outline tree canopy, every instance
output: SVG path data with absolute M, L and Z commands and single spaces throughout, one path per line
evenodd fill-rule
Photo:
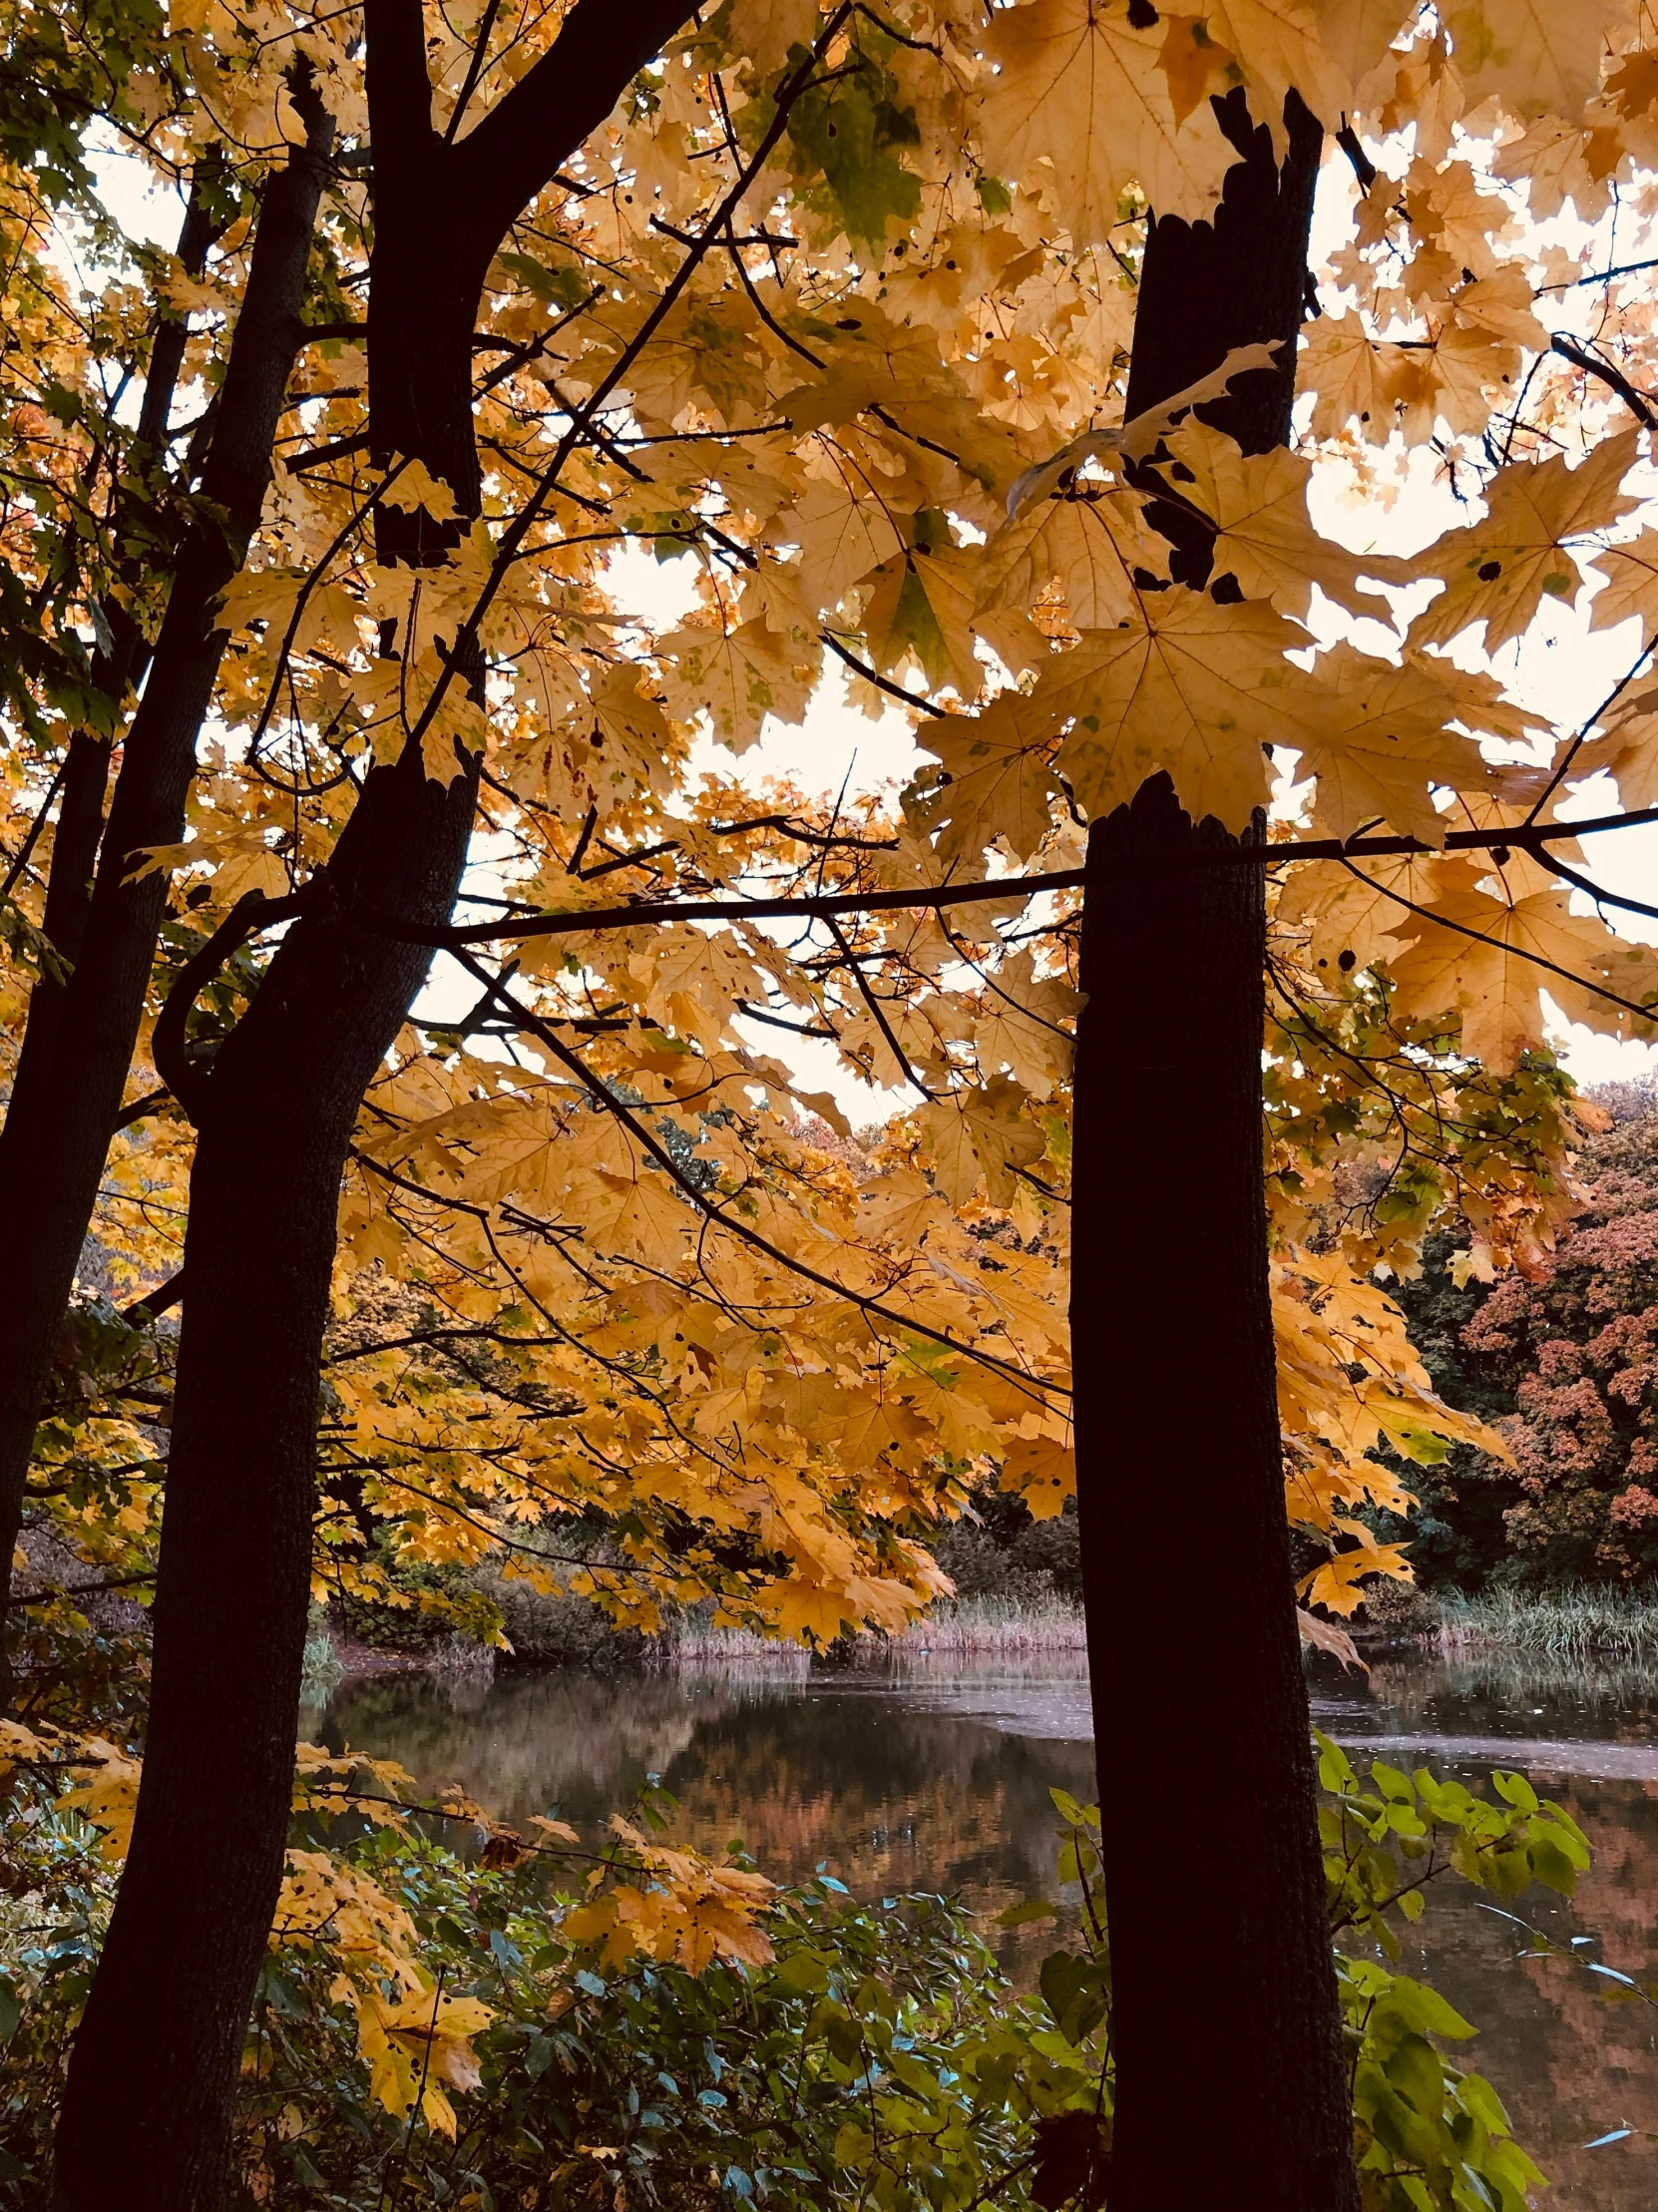
M 1203 1410 L 1147 1555 L 1113 1561 L 1178 1618 L 1240 1580 L 1280 1691 L 1287 1821 L 1314 1848 L 1276 1485 L 1303 1537 L 1301 1635 L 1336 1648 L 1367 1576 L 1410 1571 L 1372 1520 L 1408 1504 L 1398 1465 L 1494 1438 L 1436 1399 L 1385 1286 L 1450 1231 L 1477 1277 L 1535 1270 L 1570 1208 L 1571 1094 L 1548 1049 L 1543 994 L 1572 1022 L 1650 1040 L 1658 995 L 1651 948 L 1607 927 L 1589 845 L 1658 798 L 1658 694 L 1641 688 L 1658 586 L 1646 497 L 1653 72 L 1645 18 L 1614 4 L 1156 9 L 1145 0 L 648 5 L 180 5 L 62 16 L 10 0 L 4 38 L 4 987 L 10 1091 L 0 1161 L 21 1255 L 0 1289 L 0 1534 L 48 1526 L 95 1583 L 161 1592 L 145 1799 L 69 2101 L 66 2203 L 96 2193 L 85 2102 L 149 1987 L 213 2109 L 279 1881 L 305 1590 L 386 1593 L 385 1555 L 441 1564 L 499 1552 L 648 1628 L 668 1599 L 797 1636 L 900 1626 L 944 1587 L 928 1539 L 991 1482 L 1047 1514 L 1100 1481 L 1115 1407 L 1136 1445 L 1113 1490 L 1156 1482 L 1173 1392 L 1127 1348 L 1154 1339 L 1235 1404 L 1274 1499 L 1270 1547 L 1250 1551 L 1222 1407 Z M 201 2041 L 175 1832 L 204 1759 L 232 1742 L 246 1830 L 216 1861 L 242 1951 Z M 845 742 L 818 776 L 768 774 L 768 745 L 827 701 L 912 723 L 917 766 L 902 787 L 853 789 Z M 1084 1304 L 1121 1198 L 1121 1280 L 1156 1261 L 1138 1314 Z M 1157 1204 L 1220 1299 L 1177 1310 Z M 176 249 L 116 219 L 144 196 L 179 210 Z M 1212 1181 L 1182 1171 L 1206 1141 L 1197 1089 L 1215 1071 Z M 75 1602 L 30 1584 L 17 1608 L 49 1631 Z M 608 1565 L 556 1540 L 575 1523 L 611 1532 Z M 1071 1088 L 1083 994 L 1094 1013 L 1086 1087 Z

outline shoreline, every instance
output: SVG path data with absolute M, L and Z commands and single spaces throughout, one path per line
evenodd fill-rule
M 825 1663 L 836 1671 L 882 1668 L 895 1660 L 1021 1658 L 1082 1653 L 1087 1645 L 1081 1607 L 1062 1600 L 1026 1601 L 1001 1598 L 968 1598 L 942 1606 L 895 1637 L 866 1631 L 822 1648 L 745 1629 L 716 1629 L 691 1619 L 673 1623 L 640 1654 L 616 1633 L 614 1654 L 604 1641 L 566 1650 L 541 1648 L 503 1651 L 455 1636 L 425 1652 L 389 1651 L 344 1634 L 327 1621 L 314 1625 L 306 1646 L 305 1701 L 321 1704 L 347 1683 L 389 1675 L 418 1673 L 442 1679 L 488 1679 L 498 1672 L 545 1671 L 565 1667 L 622 1673 L 705 1667 L 766 1669 L 804 1674 Z

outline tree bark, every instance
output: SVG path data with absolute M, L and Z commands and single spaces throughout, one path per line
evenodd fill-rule
M 56 2146 L 56 2203 L 75 2212 L 207 2212 L 224 2202 L 234 2095 L 251 1994 L 279 1889 L 293 1776 L 295 1722 L 311 1562 L 317 1385 L 343 1161 L 362 1096 L 425 974 L 429 952 L 392 945 L 348 919 L 353 897 L 415 921 L 446 919 L 467 848 L 474 784 L 429 782 L 416 755 L 374 773 L 332 864 L 341 913 L 293 925 L 248 1012 L 204 1077 L 185 1263 L 192 1284 L 180 1348 L 157 1602 L 150 1720 L 137 1821 L 109 1935 L 74 2050 Z M 330 1050 L 318 1050 L 318 1027 L 332 1023 Z
M 67 747 L 57 823 L 53 835 L 42 921 L 45 936 L 70 970 L 79 961 L 91 903 L 114 741 L 103 727 L 78 729 Z M 164 313 L 154 334 L 137 429 L 137 446 L 145 457 L 158 457 L 165 442 L 188 338 L 188 317 Z M 111 595 L 102 606 L 110 643 L 94 652 L 92 669 L 95 687 L 108 700 L 110 722 L 119 721 L 129 684 L 139 679 L 149 661 L 149 645 L 128 605 Z M 43 973 L 31 993 L 11 1099 L 29 1101 L 39 1084 L 49 1081 L 63 1025 L 66 985 Z M 187 274 L 200 277 L 210 245 L 223 226 L 212 208 L 223 187 L 216 163 L 199 169 L 181 229 L 178 256 Z
M 9 1575 L 34 1434 L 141 1024 L 167 892 L 163 871 L 129 881 L 142 849 L 181 839 L 198 734 L 208 707 L 226 636 L 212 621 L 216 599 L 238 570 L 258 521 L 298 334 L 305 273 L 333 128 L 318 100 L 300 88 L 309 137 L 265 189 L 245 294 L 227 358 L 215 429 L 199 497 L 204 511 L 185 536 L 143 696 L 125 736 L 107 829 L 101 820 L 110 747 L 91 731 L 73 739 L 44 927 L 74 967 L 66 985 L 37 988 L 0 1140 L 0 1192 L 11 1241 L 8 1267 L 0 1275 L 0 1585 Z M 139 649 L 136 634 L 126 642 L 118 691 Z
M 285 936 L 251 1005 L 202 1081 L 185 1263 L 190 1283 L 181 1347 L 155 1620 L 155 1654 L 145 1766 L 129 1862 L 72 2060 L 55 2150 L 58 2212 L 217 2212 L 226 2191 L 235 2082 L 253 1987 L 278 1895 L 288 1819 L 314 1509 L 316 1398 L 342 1170 L 364 1092 L 403 1024 L 432 956 L 367 929 L 358 907 L 428 925 L 449 919 L 465 863 L 477 789 L 477 762 L 438 784 L 414 747 L 370 775 L 327 870 L 326 892 Z M 689 11 L 683 0 L 617 10 L 606 0 L 578 0 L 552 51 L 471 135 L 447 148 L 431 129 L 420 9 L 404 0 L 369 0 L 365 13 L 376 231 L 369 287 L 370 437 L 377 458 L 416 457 L 456 495 L 460 524 L 383 510 L 380 556 L 419 565 L 438 559 L 481 508 L 471 408 L 471 336 L 485 272 L 507 228 Z M 434 239 L 471 275 L 463 312 L 454 270 L 433 270 Z
M 1228 2202 L 1270 2202 L 1276 2212 L 1357 2212 L 1352 2130 L 1317 1832 L 1309 1711 L 1299 1649 L 1283 1486 L 1262 1162 L 1265 906 L 1258 868 L 1201 865 L 1202 856 L 1234 842 L 1216 821 L 1193 826 L 1161 773 L 1090 832 L 1083 920 L 1072 1182 L 1074 1250 L 1116 1255 L 1110 1274 L 1078 1266 L 1071 1302 L 1080 1527 L 1111 1959 L 1117 2098 L 1109 2197 L 1111 2212 L 1206 2212 Z M 1153 223 L 1142 269 L 1127 414 L 1139 413 L 1217 366 L 1230 346 L 1286 338 L 1277 371 L 1255 373 L 1204 415 L 1254 452 L 1287 440 L 1320 129 L 1292 95 L 1290 151 L 1282 174 L 1234 95 L 1216 106 L 1241 153 L 1213 224 Z M 1167 509 L 1182 582 L 1208 583 L 1210 546 Z

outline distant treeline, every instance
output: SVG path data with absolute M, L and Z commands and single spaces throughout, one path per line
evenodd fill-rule
M 1406 1477 L 1421 1506 L 1411 1522 L 1388 1533 L 1408 1537 L 1420 1581 L 1430 1589 L 1554 1589 L 1589 1584 L 1640 1586 L 1658 1577 L 1658 1093 L 1650 1079 L 1641 1084 L 1608 1086 L 1589 1095 L 1610 1124 L 1587 1141 L 1577 1166 L 1588 1200 L 1536 1280 L 1515 1276 L 1457 1288 L 1450 1268 L 1456 1252 L 1448 1239 L 1430 1239 L 1420 1280 L 1388 1286 L 1405 1310 L 1412 1336 L 1442 1397 L 1496 1424 L 1514 1457 L 1511 1466 L 1459 1446 L 1440 1469 L 1412 1467 Z

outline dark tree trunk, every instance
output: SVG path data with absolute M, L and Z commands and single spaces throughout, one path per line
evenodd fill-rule
M 80 959 L 92 897 L 113 747 L 107 726 L 78 729 L 67 748 L 42 919 L 43 933 L 70 970 Z M 165 443 L 188 338 L 188 318 L 163 314 L 154 334 L 137 429 L 140 454 L 157 460 Z M 127 603 L 111 596 L 102 607 L 110 641 L 93 655 L 93 682 L 109 703 L 109 723 L 119 719 L 129 684 L 141 676 L 149 659 L 149 645 Z M 43 973 L 31 993 L 12 1097 L 27 1100 L 49 1079 L 63 1025 L 66 985 Z M 208 248 L 223 227 L 214 209 L 224 187 L 217 163 L 204 165 L 195 179 L 180 236 L 178 256 L 188 274 L 201 276 Z
M 207 710 L 226 637 L 212 622 L 215 600 L 238 570 L 259 517 L 297 338 L 306 267 L 333 126 L 313 95 L 301 93 L 310 135 L 265 190 L 245 295 L 230 347 L 201 497 L 219 512 L 186 533 L 142 700 L 126 733 L 107 829 L 101 819 L 110 748 L 91 731 L 73 740 L 44 926 L 74 967 L 66 986 L 37 991 L 0 1140 L 0 1188 L 9 1236 L 8 1266 L 0 1274 L 0 1582 L 9 1572 L 34 1433 L 137 1040 L 167 895 L 167 877 L 158 871 L 129 882 L 140 849 L 180 841 L 200 728 Z M 140 649 L 136 636 L 126 641 L 119 691 Z
M 209 2212 L 224 2201 L 232 2108 L 251 1992 L 279 1889 L 293 1773 L 294 1730 L 311 1561 L 317 1379 L 343 1162 L 362 1094 L 401 1025 L 431 954 L 390 944 L 347 918 L 352 896 L 419 922 L 449 914 L 471 824 L 473 783 L 430 783 L 415 757 L 374 774 L 332 864 L 345 915 L 296 923 L 279 950 L 249 1014 L 220 1050 L 204 1082 L 186 1258 L 191 1283 L 175 1397 L 147 1751 L 132 1847 L 86 2015 L 77 2034 L 56 2150 L 56 2203 L 75 2212 Z
M 1270 2203 L 1276 2212 L 1356 2212 L 1358 2194 L 1318 1838 L 1308 1705 L 1299 1651 L 1283 1488 L 1262 1164 L 1265 910 L 1258 868 L 1193 864 L 1235 841 L 1213 820 L 1194 827 L 1161 774 L 1089 834 L 1074 1115 L 1073 1234 L 1077 1253 L 1113 1252 L 1112 1269 L 1076 1268 L 1071 1303 L 1081 1538 L 1112 1971 L 1117 2103 L 1110 2212 L 1210 2212 L 1223 2203 Z M 1287 338 L 1277 373 L 1261 372 L 1205 415 L 1255 452 L 1287 439 L 1320 128 L 1294 100 L 1290 156 L 1280 176 L 1265 131 L 1250 134 L 1236 94 L 1221 110 L 1243 152 L 1213 225 L 1154 224 L 1142 271 L 1127 412 L 1138 413 L 1214 368 L 1232 345 Z M 1184 582 L 1208 581 L 1209 546 L 1184 531 L 1170 516 Z
M 397 1036 L 430 963 L 430 951 L 398 944 L 354 918 L 361 906 L 424 925 L 449 919 L 465 862 L 478 784 L 472 761 L 448 785 L 428 780 L 416 745 L 369 777 L 327 871 L 328 894 L 290 928 L 250 1008 L 203 1080 L 185 1263 L 190 1283 L 175 1398 L 145 1768 L 130 1859 L 73 2057 L 55 2153 L 58 2212 L 216 2212 L 225 2195 L 235 2081 L 254 1981 L 277 1899 L 288 1820 L 314 1510 L 316 1397 L 342 1171 L 364 1092 Z M 465 522 L 480 511 L 480 483 L 471 412 L 471 338 L 483 276 L 507 228 L 689 11 L 681 0 L 617 9 L 607 0 L 578 0 L 554 48 L 477 129 L 451 149 L 432 132 L 421 10 L 409 0 L 370 0 L 365 12 L 376 230 L 369 294 L 370 432 L 376 457 L 415 457 L 452 490 Z M 458 527 L 383 510 L 380 557 L 419 565 L 441 556 Z

